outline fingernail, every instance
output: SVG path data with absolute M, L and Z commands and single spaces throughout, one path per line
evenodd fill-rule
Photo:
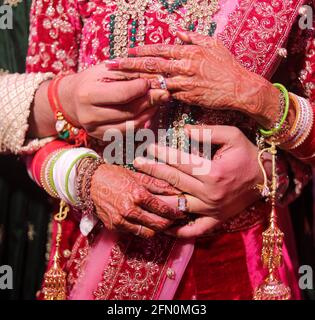
M 152 122 L 153 121 L 149 120 L 144 124 L 144 128 L 146 129 L 150 128 Z
M 135 48 L 129 48 L 128 51 L 128 55 L 131 56 L 136 56 L 137 53 L 137 49 Z
M 119 68 L 119 61 L 115 60 L 107 60 L 106 59 L 105 64 L 108 69 L 114 70 Z
M 170 99 L 170 94 L 168 93 L 163 94 L 160 98 L 160 101 L 163 102 L 168 102 Z
M 138 157 L 134 159 L 133 164 L 135 167 L 141 167 L 141 165 L 145 164 L 147 161 L 144 157 Z

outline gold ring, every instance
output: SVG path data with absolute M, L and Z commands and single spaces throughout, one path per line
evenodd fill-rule
M 183 212 L 187 211 L 188 207 L 187 209 L 187 199 L 185 195 L 185 194 L 182 193 L 177 196 L 178 197 L 177 206 L 178 210 Z

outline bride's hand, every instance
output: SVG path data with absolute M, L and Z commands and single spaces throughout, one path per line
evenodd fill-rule
M 167 88 L 172 93 L 172 97 L 191 105 L 196 105 L 214 109 L 230 109 L 242 111 L 251 116 L 264 127 L 272 126 L 280 113 L 279 98 L 279 91 L 269 82 L 262 77 L 242 67 L 220 40 L 190 32 L 179 32 L 178 36 L 189 45 L 149 45 L 133 48 L 128 52 L 136 58 L 126 58 L 106 63 L 110 69 L 159 74 L 165 75 Z M 158 79 L 151 81 L 153 88 L 160 88 L 160 83 Z
M 167 195 L 176 194 L 177 191 L 167 183 L 140 173 L 134 173 L 124 168 L 115 165 L 103 164 L 96 171 L 92 179 L 90 194 L 95 206 L 97 215 L 106 227 L 110 230 L 132 233 L 145 238 L 151 237 L 158 231 L 166 230 L 175 220 L 183 217 L 182 213 L 155 196 L 155 194 L 162 194 Z
M 260 198 L 260 194 L 252 188 L 258 183 L 262 183 L 262 176 L 257 159 L 257 147 L 249 141 L 238 128 L 226 126 L 213 126 L 207 127 L 189 126 L 189 134 L 193 140 L 201 141 L 205 129 L 211 129 L 211 143 L 222 145 L 212 160 L 189 154 L 174 149 L 156 145 L 151 145 L 148 149 L 149 154 L 166 163 L 158 163 L 151 160 L 140 158 L 136 159 L 134 165 L 139 170 L 157 178 L 165 180 L 184 193 L 187 200 L 187 211 L 200 215 L 193 225 L 189 225 L 172 229 L 173 234 L 179 237 L 196 237 L 210 232 L 216 225 L 241 212 Z M 159 196 L 159 198 L 175 208 L 177 207 L 178 197 L 174 196 Z M 265 167 L 270 166 L 270 161 L 266 160 Z M 209 133 L 206 139 L 210 139 Z

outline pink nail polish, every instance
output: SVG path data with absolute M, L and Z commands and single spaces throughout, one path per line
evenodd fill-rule
M 108 69 L 114 70 L 119 68 L 119 61 L 115 60 L 107 60 L 106 59 L 105 64 Z
M 129 48 L 128 51 L 128 55 L 131 56 L 136 56 L 137 53 L 137 49 L 135 48 Z
M 149 120 L 145 122 L 144 127 L 146 129 L 150 128 L 152 122 L 153 121 Z

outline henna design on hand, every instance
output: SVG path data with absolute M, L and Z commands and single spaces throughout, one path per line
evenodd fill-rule
M 189 45 L 154 45 L 142 46 L 132 49 L 132 54 L 135 58 L 118 59 L 115 69 L 151 73 L 158 73 L 169 76 L 166 80 L 168 90 L 172 93 L 172 97 L 188 104 L 201 106 L 212 109 L 232 109 L 246 113 L 265 127 L 270 127 L 280 111 L 278 90 L 267 80 L 241 66 L 235 58 L 220 40 L 188 32 L 178 34 Z M 160 88 L 160 83 L 155 79 L 151 79 L 151 88 Z
M 98 168 L 92 178 L 91 189 L 90 193 L 96 209 L 96 213 L 106 227 L 111 230 L 127 232 L 146 237 L 151 237 L 158 231 L 166 230 L 175 220 L 184 217 L 181 212 L 171 207 L 153 195 L 145 186 L 149 185 L 164 194 L 174 194 L 174 189 L 166 183 L 156 181 L 159 179 L 149 178 L 142 174 L 137 175 L 124 168 L 113 165 L 104 164 Z M 141 180 L 143 184 L 140 184 Z

